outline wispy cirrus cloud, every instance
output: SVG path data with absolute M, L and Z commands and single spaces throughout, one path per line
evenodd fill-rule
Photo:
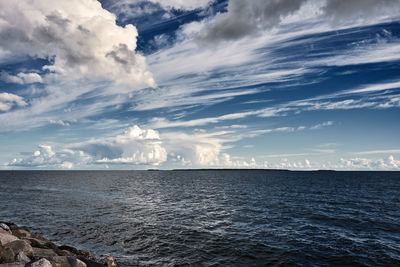
M 355 152 L 351 152 L 351 154 L 358 155 L 367 155 L 384 154 L 400 154 L 400 149 L 387 149 L 385 150 L 375 150 L 365 151 Z

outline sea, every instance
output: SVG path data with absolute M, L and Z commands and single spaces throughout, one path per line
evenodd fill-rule
M 41 234 L 60 245 L 64 244 L 91 251 L 98 257 L 111 254 L 115 257 L 121 266 L 400 266 L 400 172 L 271 171 L 261 170 L 227 170 L 155 171 L 0 171 L 0 220 L 13 222 Z

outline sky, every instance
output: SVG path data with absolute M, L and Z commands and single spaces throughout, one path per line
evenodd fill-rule
M 206 168 L 276 168 L 296 170 L 332 169 L 339 170 L 400 170 L 400 0 L 98 0 L 77 0 L 63 1 L 41 0 L 1 0 L 0 6 L 0 169 L 92 169 L 107 170 Z

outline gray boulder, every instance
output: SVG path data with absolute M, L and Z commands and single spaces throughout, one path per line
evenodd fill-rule
M 64 267 L 71 267 L 70 261 L 69 261 L 68 257 L 64 256 L 54 256 L 50 257 L 47 257 L 45 258 L 51 262 L 53 266 Z
M 31 236 L 30 232 L 24 229 L 20 228 L 13 228 L 15 229 L 11 230 L 13 235 L 18 237 L 19 238 L 27 238 L 31 237 Z
M 63 256 L 54 256 L 52 257 L 46 257 L 46 259 L 50 261 L 53 265 L 53 266 L 66 267 L 87 267 L 87 266 L 84 262 L 79 259 L 75 257 Z
M 76 259 L 73 261 L 72 262 L 71 266 L 74 267 L 87 267 L 86 263 L 85 263 L 82 261 L 78 259 Z
M 14 262 L 15 254 L 12 249 L 6 246 L 0 246 L 0 263 L 10 263 Z
M 2 229 L 6 231 L 11 234 L 12 233 L 11 230 L 8 225 L 4 223 L 0 223 L 0 229 Z
M 43 258 L 39 260 L 27 265 L 27 266 L 32 267 L 53 267 L 51 263 L 46 259 Z
M 95 258 L 92 252 L 84 250 L 79 250 L 73 247 L 64 245 L 63 246 L 59 246 L 58 249 L 63 250 L 69 251 L 70 252 L 76 255 L 82 256 L 90 260 L 95 260 Z
M 6 244 L 6 246 L 12 249 L 15 255 L 16 255 L 21 252 L 23 252 L 28 256 L 32 256 L 33 254 L 33 249 L 29 243 L 25 240 L 16 240 Z
M 18 240 L 19 240 L 19 239 L 6 231 L 7 230 L 0 229 L 0 245 L 4 245 L 13 241 Z
M 15 259 L 17 262 L 28 263 L 31 261 L 29 257 L 23 252 L 19 252 L 15 257 Z
M 57 253 L 51 249 L 46 249 L 33 247 L 33 255 L 36 257 L 48 257 L 57 256 Z
M 16 262 L 12 263 L 8 263 L 0 264 L 0 267 L 23 267 L 26 265 L 23 263 L 19 262 Z

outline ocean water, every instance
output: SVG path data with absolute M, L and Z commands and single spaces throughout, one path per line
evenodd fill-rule
M 400 172 L 297 172 L 275 171 L 65 171 L 12 172 L 3 171 L 0 175 L 0 220 L 11 221 L 40 233 L 59 244 L 69 244 L 81 249 L 92 250 L 97 256 L 113 254 L 122 266 L 332 266 L 400 266 Z

